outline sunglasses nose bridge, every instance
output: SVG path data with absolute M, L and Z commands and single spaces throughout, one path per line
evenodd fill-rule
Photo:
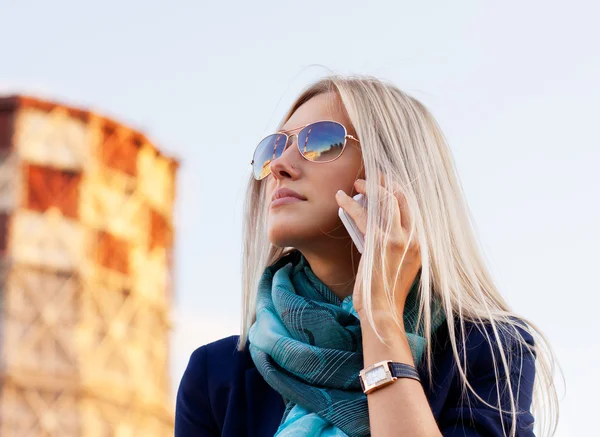
M 275 147 L 274 159 L 270 162 L 272 162 L 277 159 L 278 159 L 283 155 L 290 145 L 293 145 L 293 137 L 298 135 L 294 134 L 285 134 L 284 138 L 286 137 L 285 143 L 282 148 L 280 144 Z
M 276 157 L 276 159 L 281 157 L 289 147 L 293 145 L 294 141 L 293 139 L 295 135 L 297 141 L 297 134 L 287 134 L 287 139 L 283 147 L 284 148 L 278 148 L 280 151 Z
M 288 136 L 286 144 L 284 148 L 284 152 L 288 147 L 293 145 L 294 137 L 296 137 L 296 142 L 298 138 L 298 134 L 294 133 Z

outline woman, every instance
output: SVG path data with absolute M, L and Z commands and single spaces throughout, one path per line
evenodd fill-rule
M 497 289 L 479 251 L 450 151 L 434 118 L 420 102 L 390 84 L 370 77 L 329 77 L 312 84 L 297 98 L 276 132 L 261 141 L 254 152 L 246 206 L 243 268 L 244 302 L 241 335 L 228 337 L 198 348 L 192 355 L 177 394 L 175 437 L 208 436 L 533 436 L 534 410 L 546 407 L 551 413 L 547 435 L 555 432 L 558 404 L 552 377 L 553 355 L 543 334 L 531 323 L 513 313 Z M 364 237 L 364 251 L 360 252 L 340 220 L 339 207 L 352 218 Z M 367 197 L 365 208 L 353 196 L 359 192 Z

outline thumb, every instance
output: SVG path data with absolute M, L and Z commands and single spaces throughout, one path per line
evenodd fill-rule
M 351 197 L 346 194 L 343 190 L 339 190 L 336 194 L 336 200 L 338 204 L 350 217 L 354 222 L 362 234 L 366 234 L 367 217 L 367 213 L 365 208 L 361 204 Z

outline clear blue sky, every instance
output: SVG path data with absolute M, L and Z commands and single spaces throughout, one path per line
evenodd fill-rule
M 595 428 L 600 350 L 597 320 L 600 287 L 591 274 L 598 271 L 600 137 L 598 127 L 600 92 L 599 7 L 592 2 L 521 1 L 483 2 L 334 1 L 172 2 L 107 0 L 103 2 L 0 0 L 0 92 L 23 92 L 97 110 L 147 133 L 164 151 L 181 158 L 177 211 L 175 327 L 172 346 L 172 376 L 174 393 L 191 352 L 200 345 L 239 332 L 241 220 L 244 187 L 255 142 L 271 130 L 297 92 L 311 80 L 328 72 L 367 73 L 392 81 L 424 102 L 439 120 L 453 150 L 479 235 L 499 285 L 513 309 L 537 322 L 552 341 L 567 379 L 567 389 L 561 387 L 562 415 L 559 436 L 583 435 Z

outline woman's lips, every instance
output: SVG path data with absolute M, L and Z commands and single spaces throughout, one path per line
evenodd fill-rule
M 304 200 L 294 197 L 284 197 L 273 200 L 271 203 L 269 207 L 273 207 L 277 206 L 282 205 L 299 202 L 303 202 Z

